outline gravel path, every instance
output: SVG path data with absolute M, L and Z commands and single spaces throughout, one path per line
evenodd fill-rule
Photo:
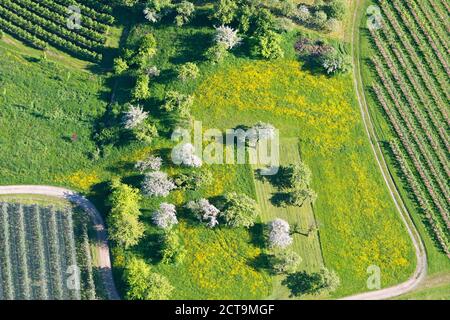
M 68 189 L 50 186 L 28 185 L 16 185 L 14 186 L 0 186 L 0 194 L 33 194 L 51 196 L 68 200 L 71 202 L 76 204 L 89 214 L 93 223 L 97 234 L 98 248 L 98 260 L 101 276 L 103 279 L 103 284 L 108 295 L 108 298 L 112 300 L 119 300 L 120 297 L 116 289 L 112 273 L 106 229 L 101 215 L 95 207 L 89 200 L 77 193 Z

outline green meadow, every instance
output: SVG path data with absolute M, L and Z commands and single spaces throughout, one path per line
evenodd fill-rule
M 190 24 L 182 28 L 164 24 L 154 27 L 140 21 L 133 26 L 124 24 L 126 39 L 119 45 L 132 47 L 149 31 L 156 36 L 158 50 L 153 60 L 162 73 L 150 82 L 151 97 L 142 105 L 156 121 L 160 137 L 148 145 L 135 141 L 123 141 L 107 148 L 99 156 L 94 137 L 97 126 L 109 109 L 111 98 L 120 106 L 129 101 L 135 79 L 126 76 L 117 79 L 109 73 L 92 66 L 80 67 L 78 59 L 68 63 L 49 55 L 44 59 L 38 51 L 17 51 L 17 44 L 0 40 L 0 160 L 0 184 L 34 183 L 65 186 L 88 195 L 106 217 L 108 210 L 108 183 L 113 176 L 120 176 L 125 183 L 139 187 L 142 178 L 132 166 L 150 153 L 162 155 L 165 163 L 162 169 L 172 177 L 185 169 L 169 164 L 168 153 L 173 145 L 169 138 L 173 128 L 166 122 L 159 109 L 166 91 L 172 89 L 194 95 L 193 117 L 202 123 L 204 129 L 213 128 L 224 130 L 241 126 L 253 126 L 257 121 L 269 122 L 280 130 L 282 164 L 295 163 L 301 159 L 311 168 L 313 189 L 319 194 L 316 202 L 300 208 L 278 208 L 269 200 L 275 190 L 269 183 L 257 180 L 251 165 L 206 165 L 201 168 L 212 175 L 213 183 L 195 191 L 176 190 L 167 198 L 145 198 L 141 204 L 146 233 L 140 244 L 128 250 L 112 247 L 113 265 L 118 288 L 123 294 L 126 289 L 121 277 L 126 258 L 131 255 L 142 257 L 151 264 L 152 270 L 166 276 L 175 288 L 173 299 L 242 299 L 289 298 L 289 291 L 280 285 L 280 278 L 271 275 L 264 263 L 263 223 L 280 217 L 307 229 L 313 222 L 319 230 L 308 238 L 295 234 L 293 247 L 303 259 L 302 269 L 316 271 L 322 264 L 338 273 L 342 284 L 331 297 L 338 297 L 366 290 L 367 268 L 373 264 L 381 268 L 382 286 L 386 287 L 406 280 L 415 269 L 415 258 L 410 240 L 390 197 L 375 161 L 363 126 L 350 74 L 331 77 L 310 70 L 296 55 L 293 45 L 298 36 L 297 30 L 283 34 L 284 59 L 272 61 L 249 59 L 246 45 L 239 48 L 219 65 L 212 65 L 204 60 L 203 53 L 211 44 L 214 30 L 205 22 L 206 6 Z M 249 230 L 221 227 L 212 230 L 200 225 L 182 208 L 187 201 L 201 197 L 214 198 L 230 191 L 244 193 L 258 200 L 262 213 L 257 225 Z M 177 205 L 180 223 L 178 229 L 187 253 L 185 259 L 178 265 L 160 264 L 160 231 L 151 224 L 151 214 L 163 200 Z M 200 67 L 200 77 L 186 84 L 176 79 L 176 65 L 193 61 Z

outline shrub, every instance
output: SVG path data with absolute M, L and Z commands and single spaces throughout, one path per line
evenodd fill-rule
M 221 24 L 228 24 L 232 22 L 236 16 L 238 9 L 238 5 L 236 1 L 234 0 L 218 0 L 215 5 L 213 17 L 218 20 Z
M 128 65 L 125 60 L 119 57 L 114 59 L 114 73 L 117 75 L 119 75 L 126 71 L 128 69 Z
M 282 175 L 282 181 L 280 181 L 282 186 L 288 189 L 304 189 L 308 187 L 311 181 L 312 175 L 311 171 L 305 163 L 301 162 L 297 164 L 291 164 L 283 168 Z
M 176 188 L 175 184 L 168 178 L 166 173 L 160 171 L 151 172 L 146 174 L 142 183 L 142 191 L 144 195 L 151 196 L 159 196 L 166 197 L 170 192 L 172 190 Z
M 151 273 L 151 268 L 144 260 L 133 257 L 125 264 L 123 275 L 124 281 L 127 285 L 126 299 L 134 299 L 143 300 L 147 298 L 148 286 L 148 279 Z
M 201 171 L 193 171 L 186 173 L 181 173 L 176 176 L 174 180 L 175 183 L 178 188 L 189 190 L 198 190 L 203 187 L 211 184 L 213 179 L 211 172 L 208 170 L 203 170 Z
M 176 25 L 180 27 L 189 22 L 191 17 L 193 14 L 195 10 L 195 8 L 194 4 L 188 1 L 183 1 L 178 4 L 177 4 L 175 8 L 176 14 L 175 21 Z
M 133 129 L 133 132 L 137 140 L 143 142 L 148 143 L 148 144 L 152 142 L 154 138 L 158 136 L 158 132 L 156 127 L 152 122 L 151 124 L 148 120 L 143 122 L 137 126 Z
M 345 73 L 351 71 L 352 65 L 351 58 L 348 56 L 343 54 L 336 50 L 334 50 L 322 56 L 321 61 L 323 67 L 328 74 L 341 73 Z
M 328 32 L 333 32 L 337 30 L 338 26 L 339 23 L 337 19 L 333 18 L 331 18 L 325 23 L 324 30 Z
M 126 298 L 132 300 L 164 300 L 169 298 L 174 288 L 164 276 L 151 272 L 151 268 L 143 259 L 133 258 L 126 263 L 123 275 L 124 280 L 128 287 Z
M 309 168 L 302 161 L 298 164 L 292 165 L 288 165 L 287 167 L 283 167 L 278 178 L 278 182 L 280 187 L 288 192 L 287 197 L 284 202 L 280 203 L 283 205 L 287 204 L 297 206 L 301 206 L 307 201 L 313 202 L 317 199 L 317 194 L 312 190 L 310 186 L 312 174 Z
M 253 10 L 254 10 L 251 6 L 247 5 L 243 5 L 240 11 L 239 21 L 238 26 L 239 30 L 240 30 L 244 33 L 248 32 L 250 30 L 252 17 L 253 15 Z
M 281 14 L 287 17 L 292 17 L 295 15 L 297 7 L 297 2 L 293 0 L 281 0 L 278 6 Z
M 323 287 L 322 290 L 328 292 L 334 292 L 340 285 L 340 279 L 336 272 L 332 270 L 330 270 L 326 268 L 322 268 L 320 271 L 321 281 L 323 283 Z
M 249 139 L 249 141 L 254 141 L 253 144 L 260 140 L 267 140 L 274 139 L 276 135 L 276 130 L 274 126 L 272 124 L 259 121 L 259 122 L 254 125 L 250 130 Z
M 112 194 L 108 197 L 111 204 L 111 211 L 107 218 L 108 225 L 109 237 L 111 240 L 115 241 L 126 248 L 137 244 L 142 237 L 145 229 L 142 223 L 138 220 L 141 213 L 139 207 L 139 202 L 141 198 L 138 190 L 120 182 L 120 179 L 114 179 L 111 183 Z
M 308 201 L 312 203 L 317 200 L 317 195 L 314 191 L 314 190 L 307 188 L 309 189 L 295 189 L 290 192 L 289 193 L 287 199 L 287 204 L 294 206 L 300 207 L 304 205 L 306 201 Z
M 245 227 L 247 228 L 253 226 L 257 217 L 259 214 L 259 210 L 255 201 L 246 195 L 244 194 L 238 194 L 233 192 L 231 193 L 227 193 L 224 197 L 224 202 L 221 207 L 221 215 L 224 219 L 227 225 L 231 227 Z
M 334 271 L 330 271 L 326 268 L 322 268 L 319 272 L 316 272 L 309 274 L 303 271 L 290 274 L 283 282 L 283 284 L 287 285 L 290 289 L 293 296 L 299 296 L 309 294 L 317 295 L 322 293 L 335 291 L 340 284 L 340 280 L 338 276 Z
M 335 18 L 333 19 L 341 20 L 343 19 L 346 12 L 346 7 L 343 1 L 341 0 L 331 0 L 326 6 L 327 13 L 330 18 Z
M 321 10 L 315 11 L 311 18 L 311 23 L 315 25 L 316 28 L 323 29 L 328 19 L 328 18 L 327 14 L 323 11 Z
M 146 0 L 147 7 L 151 8 L 158 12 L 159 12 L 170 9 L 173 6 L 172 1 L 173 0 Z
M 136 5 L 139 1 L 140 0 L 113 0 L 112 2 L 117 5 L 120 5 L 128 7 L 132 7 Z
M 308 187 L 305 189 L 295 189 L 291 191 L 288 195 L 287 204 L 300 207 L 307 201 L 314 203 L 317 198 L 317 194 L 313 190 Z
M 141 40 L 138 50 L 133 62 L 137 64 L 140 68 L 148 64 L 149 60 L 156 54 L 157 43 L 155 38 L 153 34 L 151 33 L 147 33 Z
M 170 90 L 166 92 L 165 100 L 165 104 L 161 107 L 165 110 L 171 112 L 176 112 L 181 117 L 186 118 L 190 117 L 190 109 L 193 103 L 193 96 L 180 93 L 176 91 Z
M 315 11 L 321 10 L 325 5 L 325 1 L 323 0 L 314 0 L 312 7 Z
M 178 79 L 185 81 L 191 79 L 196 79 L 199 74 L 199 70 L 198 66 L 194 63 L 190 62 L 187 63 L 182 65 L 178 68 Z
M 141 40 L 139 51 L 144 52 L 150 55 L 154 55 L 156 52 L 156 47 L 157 43 L 155 38 L 153 34 L 151 33 L 147 33 Z
M 113 213 L 121 212 L 125 212 L 128 214 L 138 216 L 140 215 L 139 202 L 142 198 L 139 192 L 139 190 L 121 182 L 117 177 L 111 181 L 110 185 L 112 193 L 109 197 L 109 202 L 112 208 L 111 211 Z
M 148 296 L 147 300 L 168 300 L 174 289 L 174 287 L 170 283 L 168 279 L 162 275 L 156 273 L 152 273 L 148 280 L 148 285 L 149 287 L 148 292 Z
M 174 225 L 178 224 L 178 221 L 176 215 L 176 210 L 174 205 L 173 204 L 165 203 L 161 203 L 158 210 L 157 210 L 153 213 L 152 220 L 155 225 L 163 229 L 170 230 Z
M 150 77 L 146 74 L 140 74 L 137 79 L 136 84 L 132 92 L 132 96 L 134 100 L 145 100 L 149 98 L 150 96 L 150 92 L 149 87 Z
M 165 264 L 170 264 L 174 263 L 177 264 L 182 262 L 185 256 L 186 252 L 181 242 L 179 235 L 174 231 L 168 231 L 163 234 L 162 240 L 162 247 L 161 252 L 162 258 L 161 262 Z
M 270 263 L 273 271 L 278 274 L 286 274 L 297 272 L 302 261 L 302 258 L 295 252 L 291 250 L 276 250 L 270 257 Z
M 295 18 L 299 20 L 302 23 L 308 23 L 310 20 L 312 15 L 310 9 L 305 5 L 300 5 L 296 11 L 295 14 Z
M 273 31 L 267 31 L 266 33 L 259 35 L 256 39 L 256 43 L 253 49 L 253 53 L 267 59 L 272 59 L 283 58 L 284 54 L 283 50 L 280 45 L 281 43 L 281 36 Z
M 123 212 L 119 213 L 111 213 L 108 217 L 108 226 L 109 238 L 125 248 L 128 248 L 137 244 L 144 234 L 145 226 L 139 221 L 137 216 Z
M 254 24 L 254 27 L 253 34 L 261 36 L 266 34 L 270 31 L 274 31 L 276 24 L 276 20 L 273 14 L 268 9 L 264 8 L 259 8 L 256 13 L 253 24 Z
M 205 58 L 209 61 L 213 63 L 221 63 L 228 54 L 227 47 L 227 45 L 223 43 L 217 43 L 210 47 L 205 53 Z
M 209 228 L 212 228 L 219 224 L 218 219 L 217 220 L 220 211 L 206 199 L 203 198 L 196 201 L 191 201 L 185 206 L 193 212 L 200 221 L 206 221 Z
M 97 133 L 96 133 L 94 137 L 97 143 L 101 146 L 102 152 L 103 154 L 105 146 L 113 144 L 119 139 L 121 129 L 118 125 L 113 127 L 103 128 Z
M 282 18 L 277 19 L 276 28 L 277 32 L 281 33 L 282 32 L 288 32 L 292 31 L 296 28 L 296 24 L 289 18 L 282 17 Z
M 334 48 L 323 41 L 321 40 L 312 40 L 308 38 L 301 38 L 296 42 L 295 47 L 296 51 L 303 55 L 307 56 L 311 56 L 314 58 L 320 57 L 334 50 Z
M 155 66 L 150 66 L 145 69 L 145 73 L 150 77 L 156 77 L 160 75 L 160 70 Z
M 155 171 L 159 171 L 162 164 L 162 159 L 159 157 L 154 156 L 150 155 L 145 160 L 139 161 L 135 164 L 135 169 L 142 173 L 146 172 L 148 170 Z
M 147 20 L 152 23 L 155 23 L 159 21 L 161 17 L 155 9 L 145 8 L 143 11 L 146 20 Z

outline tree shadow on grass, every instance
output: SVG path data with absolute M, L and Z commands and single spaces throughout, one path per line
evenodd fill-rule
M 143 177 L 143 175 L 139 174 L 133 174 L 127 176 L 122 179 L 122 182 L 135 188 L 140 188 L 142 183 Z
M 270 270 L 270 262 L 269 255 L 264 252 L 264 249 L 266 249 L 266 227 L 264 223 L 260 222 L 249 228 L 249 232 L 251 236 L 251 244 L 257 247 L 262 249 L 262 252 L 256 257 L 250 260 L 249 263 L 250 266 L 258 270 Z
M 207 27 L 211 27 L 212 22 L 210 21 L 209 17 L 213 11 L 209 8 L 205 8 L 197 7 L 196 12 L 195 10 L 195 15 L 192 17 L 187 25 L 190 27 L 203 28 Z M 201 4 L 205 4 L 209 2 L 207 1 L 193 1 L 194 3 L 196 2 Z
M 109 166 L 105 169 L 107 170 L 111 173 L 116 174 L 125 174 L 128 172 L 136 170 L 134 169 L 135 163 L 128 161 L 119 160 L 118 162 L 114 163 L 114 165 L 113 166 Z
M 236 57 L 241 58 L 249 59 L 250 58 L 255 61 L 259 60 L 264 61 L 263 59 L 259 57 L 252 53 L 252 47 L 255 45 L 254 40 L 248 37 L 244 37 L 242 42 L 231 50 L 231 53 L 235 55 Z
M 153 79 L 153 82 L 160 84 L 168 84 L 175 80 L 177 77 L 177 72 L 173 69 L 163 69 L 165 70 L 161 70 L 159 75 Z
M 33 63 L 37 63 L 41 61 L 43 59 L 36 57 L 28 56 L 24 56 L 24 59 L 29 62 Z
M 261 174 L 261 170 L 257 170 L 256 172 L 256 176 L 258 180 L 262 181 L 266 181 L 279 190 L 282 190 L 290 187 L 289 182 L 290 177 L 291 173 L 291 170 L 289 166 L 279 166 L 276 174 L 268 175 L 263 175 Z
M 287 205 L 285 204 L 289 203 L 289 200 L 290 196 L 288 192 L 275 192 L 277 193 L 273 193 L 270 199 L 271 202 L 274 206 L 279 207 L 283 207 Z
M 211 46 L 212 42 L 212 34 L 202 31 L 193 30 L 191 33 L 185 34 L 180 35 L 180 43 L 182 48 L 177 56 L 171 58 L 171 63 L 176 64 L 181 64 L 189 62 L 200 62 L 204 60 L 203 55 L 206 50 Z
M 265 248 L 266 244 L 265 237 L 265 224 L 261 222 L 256 223 L 256 224 L 249 228 L 249 232 L 251 236 L 251 243 L 256 246 L 261 248 Z
M 100 213 L 105 217 L 110 208 L 107 204 L 106 197 L 110 192 L 110 186 L 109 181 L 105 181 L 105 182 L 98 183 L 91 187 L 91 191 L 88 198 L 95 206 Z
M 253 268 L 257 270 L 265 270 L 269 272 L 270 273 L 271 266 L 270 257 L 267 253 L 260 253 L 259 255 L 249 261 L 248 265 Z
M 138 245 L 133 248 L 141 254 L 148 260 L 153 264 L 157 264 L 161 261 L 162 257 L 161 252 L 162 247 L 162 243 L 161 239 L 163 234 L 159 232 L 154 232 L 145 235 L 140 241 Z

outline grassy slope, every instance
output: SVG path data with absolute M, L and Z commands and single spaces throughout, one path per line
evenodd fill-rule
M 94 161 L 89 158 L 95 147 L 92 137 L 93 126 L 104 112 L 110 93 L 109 85 L 103 77 L 73 68 L 73 64 L 67 62 L 67 67 L 50 61 L 56 57 L 48 55 L 48 61 L 40 61 L 41 53 L 24 47 L 18 42 L 1 42 L 1 49 L 2 108 L 0 120 L 3 129 L 0 134 L 3 150 L 2 169 L 0 176 L 1 184 L 28 183 L 62 185 L 84 192 L 95 201 L 100 210 L 105 212 L 106 182 L 112 175 L 121 175 L 127 183 L 138 186 L 140 178 L 131 168 L 136 161 L 143 158 L 150 151 L 165 151 L 171 144 L 163 139 L 148 147 L 138 143 L 125 143 L 118 147 L 109 148 L 106 158 Z M 179 285 L 177 298 L 262 298 L 268 295 L 271 285 L 265 271 L 255 271 L 250 262 L 259 254 L 259 244 L 253 243 L 252 234 L 242 230 L 217 230 L 212 235 L 208 229 L 193 227 L 192 223 L 186 226 L 184 233 L 192 239 L 197 239 L 198 246 L 188 246 L 189 256 L 195 260 L 185 264 L 185 282 L 181 281 L 178 270 L 183 266 L 159 266 L 172 282 Z M 255 194 L 250 167 L 245 166 L 212 166 L 208 168 L 213 174 L 215 184 L 199 192 L 174 192 L 170 198 L 164 200 L 180 205 L 189 200 L 202 196 L 213 197 L 232 190 L 243 192 L 255 198 Z M 209 242 L 200 241 L 205 238 L 212 239 L 215 235 L 219 249 L 223 241 L 230 241 L 238 246 L 236 253 L 225 246 L 222 251 L 210 251 L 210 254 L 223 253 L 223 263 L 206 265 L 203 274 L 217 274 L 224 284 L 223 291 L 206 287 L 202 289 L 201 284 L 187 269 L 198 263 L 197 254 L 205 251 Z M 156 229 L 151 227 L 150 214 L 163 199 L 145 199 L 142 204 L 145 220 L 149 229 L 146 244 L 134 251 L 148 258 L 157 255 Z M 238 267 L 242 268 L 233 275 L 228 268 Z M 77 133 L 77 141 L 70 140 L 73 133 Z M 178 171 L 166 168 L 172 175 Z M 122 99 L 122 92 L 118 90 L 117 96 Z M 149 253 L 148 248 L 153 246 L 154 252 Z M 126 87 L 118 87 L 126 93 Z M 248 286 L 242 286 L 246 278 Z M 251 292 L 245 288 L 253 288 Z
M 215 197 L 229 191 L 235 191 L 245 193 L 254 198 L 256 197 L 251 168 L 247 165 L 203 165 L 202 170 L 210 171 L 213 175 L 214 181 L 212 185 L 196 191 L 174 191 L 168 198 L 144 199 L 143 203 L 144 221 L 148 223 L 147 237 L 140 246 L 130 251 L 152 261 L 154 270 L 167 276 L 176 289 L 173 298 L 178 299 L 229 299 L 233 298 L 244 299 L 256 299 L 265 297 L 270 293 L 271 283 L 269 276 L 264 270 L 259 270 L 258 256 L 261 252 L 262 243 L 258 227 L 250 232 L 243 230 L 231 230 L 227 228 L 218 228 L 210 230 L 193 222 L 191 216 L 180 207 L 189 200 L 204 197 Z M 158 40 L 158 52 L 154 62 L 161 70 L 161 76 L 155 79 L 151 85 L 152 97 L 146 107 L 156 118 L 160 118 L 159 128 L 162 139 L 153 145 L 122 158 L 125 163 L 131 164 L 140 159 L 148 152 L 163 154 L 174 144 L 165 140 L 171 133 L 162 116 L 158 114 L 157 105 L 163 98 L 165 90 L 174 77 L 174 63 L 189 61 L 191 57 L 199 57 L 207 44 L 204 40 L 204 34 L 210 34 L 210 30 L 204 29 L 198 34 L 192 33 L 196 30 L 188 27 L 179 32 L 172 25 L 155 31 L 155 36 Z M 185 260 L 180 265 L 166 265 L 158 263 L 160 259 L 158 237 L 161 232 L 150 223 L 151 214 L 163 200 L 179 206 L 179 217 L 182 222 L 178 228 L 184 242 L 187 251 Z M 131 79 L 122 78 L 119 83 L 116 93 L 117 101 L 124 102 L 129 100 L 129 90 L 134 84 Z M 148 26 L 137 25 L 130 33 L 127 44 L 132 45 L 137 42 L 144 33 L 148 31 Z M 173 175 L 185 169 L 170 166 L 170 160 L 166 159 L 164 170 Z M 123 252 L 115 252 L 115 266 L 120 268 L 123 256 Z M 125 181 L 134 183 L 140 180 L 131 178 Z M 130 175 L 125 170 L 120 174 Z M 196 42 L 189 45 L 190 40 Z
M 199 25 L 180 29 L 165 27 L 154 31 L 160 45 L 156 63 L 163 73 L 151 86 L 153 98 L 145 107 L 155 113 L 166 88 L 172 87 L 185 92 L 196 92 L 195 116 L 203 121 L 206 127 L 230 128 L 240 124 L 250 125 L 259 120 L 272 122 L 281 129 L 282 137 L 300 137 L 303 158 L 313 170 L 314 187 L 319 193 L 316 209 L 326 265 L 338 271 L 343 281 L 338 295 L 364 290 L 366 267 L 374 262 L 386 267 L 383 285 L 391 284 L 407 277 L 414 266 L 410 262 L 400 268 L 391 264 L 412 260 L 408 240 L 388 197 L 371 156 L 359 119 L 359 113 L 355 102 L 350 76 L 331 79 L 301 71 L 302 65 L 297 62 L 292 49 L 293 35 L 288 35 L 286 42 L 287 58 L 279 62 L 255 62 L 244 57 L 245 47 L 238 54 L 238 58 L 230 58 L 221 67 L 201 65 L 202 77 L 190 84 L 171 82 L 175 76 L 173 69 L 177 63 L 201 60 L 200 55 L 209 45 L 211 30 Z M 64 123 L 64 132 L 71 132 L 83 128 L 82 144 L 69 142 L 63 139 L 61 132 L 55 135 L 52 128 L 58 128 L 58 118 L 36 121 L 30 115 L 18 128 L 39 124 L 33 136 L 41 135 L 57 147 L 47 151 L 48 157 L 36 156 L 36 147 L 16 149 L 11 144 L 3 155 L 5 163 L 11 163 L 9 175 L 1 174 L 1 183 L 15 183 L 20 182 L 62 184 L 87 192 L 93 185 L 100 204 L 105 193 L 103 182 L 114 173 L 125 176 L 130 183 L 137 183 L 136 173 L 129 169 L 130 165 L 155 147 L 146 148 L 137 144 L 111 150 L 107 158 L 95 163 L 89 161 L 87 155 L 93 145 L 89 137 L 90 127 L 97 115 L 96 108 L 105 104 L 96 94 L 107 89 L 100 84 L 96 89 L 82 86 L 84 79 L 74 70 L 69 83 L 90 99 L 68 99 L 67 104 L 73 103 L 69 110 L 81 108 L 90 115 L 83 123 L 73 121 L 73 130 L 69 123 Z M 11 69 L 23 65 L 35 75 L 38 83 L 49 85 L 36 92 L 23 103 L 29 105 L 31 101 L 42 99 L 49 110 L 57 109 L 49 102 L 61 102 L 61 98 L 53 95 L 60 83 L 50 77 L 55 66 L 45 67 L 38 63 L 27 63 L 22 57 L 2 56 Z M 206 196 L 213 196 L 227 190 L 240 190 L 251 195 L 255 193 L 250 167 L 229 168 L 218 166 L 212 169 L 217 180 L 213 190 L 204 190 Z M 185 275 L 190 285 L 178 293 L 181 298 L 194 291 L 199 297 L 214 293 L 217 289 L 203 291 Z M 34 141 L 8 130 L 1 139 L 21 141 L 25 145 Z M 25 76 L 25 67 L 17 69 L 13 79 L 8 79 L 7 83 L 20 83 Z M 155 266 L 172 278 L 175 284 L 179 276 L 176 267 L 164 270 L 164 266 Z M 174 193 L 169 200 L 178 203 L 198 195 Z M 194 231 L 184 231 L 194 239 L 209 238 L 200 228 Z M 118 96 L 120 102 L 127 101 L 127 84 L 119 85 Z M 143 203 L 147 223 L 151 210 L 157 205 L 153 200 Z M 11 123 L 17 123 L 12 110 L 1 117 L 10 117 L 2 123 L 9 129 Z M 235 241 L 244 244 L 251 250 L 245 235 L 239 238 L 237 230 Z M 7 98 L 11 107 L 21 100 L 17 92 L 13 99 Z M 268 284 L 263 284 L 253 297 L 262 295 Z M 223 270 L 211 265 L 216 274 L 223 274 Z M 139 251 L 150 256 L 149 246 Z M 62 156 L 67 158 L 58 166 L 54 166 Z M 199 246 L 191 250 L 201 253 L 204 247 Z M 239 289 L 239 277 L 234 284 L 231 288 Z M 226 297 L 233 293 L 232 289 L 223 293 Z M 32 86 L 24 86 L 21 90 L 27 92 Z M 149 238 L 155 232 L 149 226 Z M 400 249 L 393 248 L 392 243 L 398 244 Z M 90 100 L 95 107 L 88 107 Z M 16 65 L 10 61 L 22 61 Z M 28 159 L 34 156 L 34 163 Z M 11 157 L 14 153 L 14 165 Z
M 1 89 L 0 103 L 2 107 L 0 111 L 0 140 L 2 151 L 0 158 L 2 165 L 0 175 L 2 184 L 13 183 L 55 183 L 60 175 L 69 172 L 91 167 L 87 152 L 94 150 L 94 145 L 91 139 L 93 120 L 104 112 L 105 104 L 98 98 L 98 94 L 105 90 L 102 79 L 89 73 L 63 67 L 53 62 L 44 60 L 38 61 L 32 56 L 19 54 L 0 47 L 0 67 Z M 70 138 L 74 133 L 79 138 L 73 143 Z
M 316 224 L 313 210 L 310 204 L 308 203 L 301 207 L 278 207 L 273 205 L 270 199 L 273 195 L 277 193 L 277 188 L 267 181 L 259 178 L 255 178 L 255 184 L 258 202 L 261 209 L 261 217 L 263 222 L 268 222 L 277 218 L 281 218 L 287 221 L 292 225 L 297 224 L 302 232 L 308 230 L 309 227 Z M 313 232 L 308 236 L 295 234 L 293 237 L 294 241 L 291 248 L 302 257 L 301 269 L 310 272 L 318 271 L 323 265 L 322 254 L 318 234 Z M 280 161 L 281 165 L 291 164 L 300 162 L 299 145 L 297 139 L 283 139 L 280 144 Z M 289 297 L 289 290 L 279 282 L 284 278 L 280 277 L 275 277 L 273 292 L 270 297 L 276 299 L 283 299 Z
M 386 149 L 384 149 L 385 154 L 388 164 L 390 170 L 393 174 L 394 181 L 398 187 L 403 200 L 409 211 L 412 215 L 412 218 L 420 233 L 424 242 L 427 251 L 428 263 L 428 273 L 431 274 L 442 272 L 446 270 L 450 272 L 450 260 L 439 250 L 431 236 L 425 220 L 418 211 L 403 183 L 399 178 L 396 164 Z M 370 40 L 370 35 L 368 31 L 365 27 L 366 19 L 361 19 L 360 38 L 360 46 L 361 58 L 363 62 L 362 67 L 362 75 L 366 90 L 366 96 L 370 111 L 375 127 L 376 133 L 381 141 L 387 141 L 394 137 L 388 123 L 387 119 L 383 116 L 383 112 L 381 108 L 374 99 L 369 90 L 375 74 L 371 69 L 368 63 L 368 59 L 374 52 Z M 368 6 L 376 2 L 367 0 L 362 2 L 361 11 L 365 11 Z
M 302 65 L 297 63 L 291 46 L 293 38 L 290 34 L 286 43 L 287 56 L 285 60 L 274 62 L 249 62 L 246 58 L 231 59 L 219 67 L 206 67 L 202 70 L 207 76 L 196 89 L 197 102 L 193 112 L 197 118 L 203 120 L 205 127 L 230 128 L 240 125 L 251 125 L 259 120 L 270 122 L 280 129 L 281 137 L 299 137 L 302 151 L 302 157 L 312 169 L 314 187 L 319 196 L 315 209 L 319 224 L 326 265 L 338 271 L 344 281 L 338 295 L 365 290 L 366 268 L 372 264 L 380 265 L 386 272 L 383 285 L 393 284 L 408 277 L 414 267 L 412 249 L 405 231 L 397 215 L 374 162 L 359 119 L 359 113 L 354 96 L 352 82 L 349 76 L 330 78 L 302 71 Z

